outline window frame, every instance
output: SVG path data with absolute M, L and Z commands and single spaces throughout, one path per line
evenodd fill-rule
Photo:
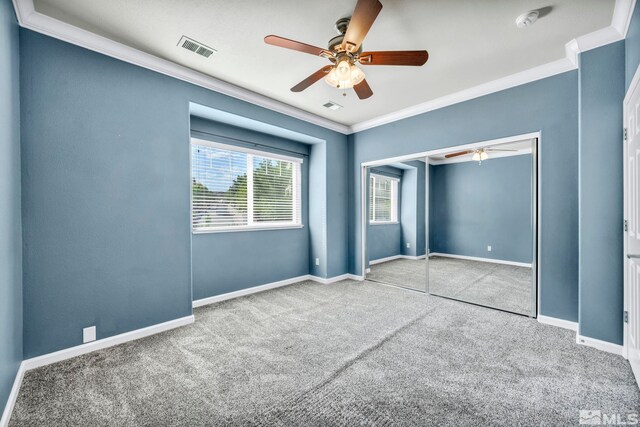
M 369 178 L 370 193 L 368 221 L 370 225 L 388 225 L 399 224 L 399 194 L 400 178 L 394 177 L 372 172 Z M 371 218 L 375 216 L 375 182 L 375 178 L 389 180 L 392 182 L 390 193 L 391 198 L 390 209 L 391 209 L 390 216 L 390 220 L 376 220 Z
M 304 227 L 302 212 L 303 189 L 302 184 L 302 165 L 305 159 L 250 148 L 190 137 L 190 152 L 190 223 L 192 234 L 201 234 L 235 232 L 274 230 L 297 229 Z M 193 191 L 191 187 L 194 175 L 191 150 L 197 145 L 218 149 L 243 153 L 247 154 L 247 165 L 253 165 L 253 155 L 273 160 L 280 160 L 294 163 L 293 181 L 294 193 L 292 208 L 293 212 L 294 222 L 253 222 L 253 167 L 247 167 L 247 225 L 241 225 L 218 227 L 214 227 L 194 229 L 193 225 Z

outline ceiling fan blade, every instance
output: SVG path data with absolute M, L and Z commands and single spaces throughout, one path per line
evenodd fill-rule
M 325 57 L 330 58 L 334 55 L 329 51 L 325 49 L 289 39 L 273 35 L 269 35 L 264 38 L 265 43 L 275 46 L 281 47 L 313 55 Z
M 359 62 L 364 65 L 383 65 L 406 66 L 422 66 L 427 62 L 429 55 L 426 50 L 421 50 L 417 51 L 385 51 L 363 52 L 359 57 Z
M 293 92 L 300 92 L 304 90 L 313 84 L 327 75 L 333 66 L 328 65 L 314 73 L 290 89 Z
M 354 11 L 351 18 L 341 47 L 348 52 L 357 52 L 372 25 L 383 7 L 379 0 L 358 0 Z
M 448 154 L 443 157 L 447 158 L 451 158 L 460 156 L 470 154 L 474 152 L 473 150 L 468 150 L 464 151 Z
M 372 96 L 373 92 L 365 79 L 361 82 L 353 87 L 358 97 L 362 100 L 362 99 L 366 99 Z

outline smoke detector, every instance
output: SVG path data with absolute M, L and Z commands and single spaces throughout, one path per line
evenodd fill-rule
M 524 28 L 533 25 L 537 20 L 539 16 L 539 12 L 537 10 L 533 10 L 525 13 L 518 16 L 515 22 L 518 28 Z

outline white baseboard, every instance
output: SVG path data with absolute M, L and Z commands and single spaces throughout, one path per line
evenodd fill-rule
M 437 256 L 442 257 L 453 258 L 473 261 L 484 262 L 515 266 L 531 268 L 533 264 L 529 263 L 525 263 L 495 259 L 485 258 L 467 256 L 450 254 L 438 253 L 429 253 L 429 257 Z
M 577 333 L 576 338 L 576 342 L 581 345 L 592 347 L 597 349 L 603 351 L 618 355 L 623 356 L 623 346 L 600 340 L 583 336 Z
M 143 328 L 117 335 L 62 350 L 36 357 L 24 360 L 23 363 L 25 370 L 33 369 L 61 361 L 92 352 L 142 338 L 189 324 L 194 322 L 194 315 L 188 316 Z
M 318 276 L 310 275 L 304 275 L 292 278 L 253 287 L 223 294 L 196 300 L 192 303 L 194 308 L 253 294 L 276 288 L 285 286 L 310 280 L 324 284 L 328 284 L 338 282 L 344 280 L 355 280 L 360 281 L 365 280 L 360 276 L 349 273 L 329 278 L 322 278 Z
M 292 284 L 302 282 L 308 280 L 312 280 L 313 276 L 305 275 L 257 286 L 223 294 L 192 301 L 194 308 L 244 296 Z
M 577 322 L 570 321 L 562 319 L 541 315 L 538 315 L 537 318 L 538 322 L 541 323 L 550 325 L 566 329 L 577 332 L 578 326 Z
M 324 284 L 329 284 L 345 280 L 355 280 L 360 281 L 365 280 L 360 276 L 352 274 L 344 274 L 342 275 L 336 276 L 329 278 L 321 278 L 317 276 L 310 276 L 310 280 L 316 281 L 316 282 Z
M 20 365 L 18 370 L 6 404 L 1 418 L 0 419 L 0 427 L 8 427 L 9 421 L 14 407 L 17 400 L 22 381 L 24 377 L 25 370 L 24 361 Z
M 369 261 L 369 265 L 374 265 L 390 261 L 394 260 L 399 259 L 403 256 L 401 255 L 394 255 L 392 256 Z
M 398 259 L 405 259 L 416 260 L 423 259 L 427 256 L 425 255 L 418 256 L 402 255 L 395 255 L 393 256 L 387 257 L 374 260 L 370 260 L 368 264 L 373 265 L 390 261 Z

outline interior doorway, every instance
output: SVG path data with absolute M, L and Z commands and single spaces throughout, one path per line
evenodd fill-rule
M 624 215 L 625 219 L 624 234 L 624 307 L 625 312 L 624 333 L 624 349 L 625 355 L 629 361 L 637 381 L 640 383 L 640 193 L 640 174 L 638 170 L 640 159 L 640 126 L 638 112 L 640 105 L 640 79 L 637 71 L 623 103 L 625 134 L 626 141 L 623 152 L 624 158 Z

